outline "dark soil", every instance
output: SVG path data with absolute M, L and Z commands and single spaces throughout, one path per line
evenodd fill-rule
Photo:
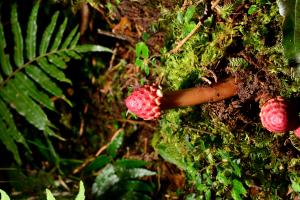
M 254 65 L 248 68 L 252 70 L 246 70 L 240 71 L 234 74 L 238 81 L 238 92 L 237 96 L 231 99 L 218 102 L 214 103 L 210 103 L 205 107 L 208 111 L 215 114 L 220 120 L 234 129 L 244 128 L 245 125 L 253 123 L 258 122 L 259 105 L 268 99 L 279 95 L 280 85 L 278 78 L 270 74 L 265 70 L 261 69 L 257 69 Z

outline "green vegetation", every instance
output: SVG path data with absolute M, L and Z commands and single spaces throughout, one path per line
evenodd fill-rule
M 219 111 L 214 111 L 208 106 L 197 106 L 193 108 L 184 108 L 168 111 L 160 121 L 160 129 L 156 131 L 152 144 L 162 157 L 185 171 L 189 184 L 193 191 L 186 199 L 242 199 L 246 197 L 265 199 L 279 198 L 286 199 L 288 195 L 292 199 L 297 195 L 299 183 L 294 176 L 299 177 L 298 165 L 299 161 L 298 154 L 289 141 L 287 135 L 273 135 L 262 129 L 259 122 L 256 98 L 258 94 L 254 93 L 246 100 L 253 108 L 243 112 L 254 112 L 251 120 L 235 120 L 232 125 L 228 124 L 232 119 L 220 120 Z M 279 14 L 276 2 L 264 1 L 257 1 L 241 8 L 242 1 L 235 1 L 234 3 L 221 5 L 210 13 L 207 3 L 203 3 L 196 6 L 192 5 L 184 12 L 180 9 L 172 13 L 166 12 L 166 21 L 162 21 L 162 26 L 167 28 L 168 40 L 175 41 L 181 41 L 196 25 L 199 18 L 204 20 L 200 28 L 180 49 L 178 53 L 168 53 L 170 49 L 175 48 L 176 43 L 165 50 L 163 58 L 164 63 L 160 68 L 165 78 L 165 89 L 173 89 L 185 88 L 205 83 L 202 77 L 211 79 L 211 71 L 218 77 L 242 71 L 252 72 L 258 74 L 260 70 L 279 77 L 283 87 L 275 94 L 290 97 L 299 96 L 299 79 L 293 77 L 284 55 L 284 51 L 281 45 L 282 36 L 280 27 L 283 19 Z M 250 73 L 241 79 L 249 80 L 253 78 Z M 236 9 L 240 9 L 241 14 L 236 13 Z M 230 105 L 230 99 L 224 103 Z M 291 133 L 291 139 L 297 140 Z M 228 118 L 238 117 L 232 115 Z M 166 25 L 172 21 L 172 25 Z
M 85 189 L 83 184 L 84 183 L 80 181 L 79 190 L 79 191 L 75 199 L 76 200 L 84 200 L 85 198 Z M 10 200 L 10 198 L 5 191 L 4 191 L 0 189 L 0 193 L 1 197 L 0 199 L 3 200 Z M 54 200 L 56 199 L 53 195 L 50 190 L 46 189 L 46 199 L 49 200 Z
M 30 152 L 30 149 L 22 133 L 20 133 L 15 124 L 11 111 L 8 106 L 15 110 L 18 114 L 23 116 L 26 120 L 45 135 L 49 147 L 57 165 L 59 168 L 59 158 L 52 146 L 52 144 L 48 136 L 54 136 L 60 139 L 65 140 L 53 131 L 54 127 L 41 107 L 54 111 L 54 103 L 50 100 L 51 96 L 67 100 L 63 94 L 63 91 L 57 85 L 53 79 L 63 82 L 70 83 L 72 82 L 64 76 L 66 75 L 61 71 L 67 67 L 66 62 L 72 58 L 77 59 L 81 58 L 80 53 L 96 51 L 94 52 L 100 52 L 105 51 L 110 52 L 110 50 L 104 47 L 95 45 L 77 45 L 80 36 L 77 25 L 69 34 L 64 33 L 67 25 L 67 19 L 65 18 L 62 24 L 59 25 L 56 35 L 52 35 L 56 27 L 59 14 L 58 10 L 53 16 L 49 24 L 44 31 L 39 46 L 37 43 L 37 35 L 39 35 L 36 21 L 38 16 L 39 3 L 36 3 L 33 8 L 28 21 L 26 36 L 24 40 L 18 18 L 17 4 L 13 4 L 11 12 L 11 30 L 13 34 L 14 44 L 14 51 L 9 55 L 5 53 L 6 45 L 4 29 L 0 22 L 0 32 L 1 38 L 0 42 L 1 60 L 1 67 L 3 74 L 1 74 L 0 93 L 0 110 L 2 118 L 0 122 L 0 127 L 3 133 L 0 136 L 2 141 L 5 145 L 13 154 L 16 161 L 21 165 L 21 161 L 16 142 L 22 143 Z M 14 63 L 10 63 L 10 56 L 13 56 Z M 25 48 L 26 58 L 23 54 Z M 50 41 L 52 36 L 52 44 Z

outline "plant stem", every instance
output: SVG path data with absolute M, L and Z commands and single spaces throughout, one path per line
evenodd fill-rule
M 237 94 L 237 81 L 232 77 L 223 82 L 211 87 L 198 87 L 185 89 L 177 91 L 174 91 L 164 92 L 164 95 L 162 99 L 161 105 L 161 109 L 168 109 L 176 107 L 189 106 L 197 105 L 198 104 L 210 102 L 214 102 L 229 98 Z

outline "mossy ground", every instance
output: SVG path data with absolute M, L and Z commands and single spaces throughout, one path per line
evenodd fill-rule
M 216 80 L 220 81 L 228 76 L 235 76 L 242 82 L 239 86 L 238 96 L 220 102 L 187 108 L 176 109 L 166 112 L 160 122 L 160 129 L 156 131 L 153 141 L 153 145 L 163 158 L 185 171 L 189 184 L 185 185 L 190 189 L 189 198 L 212 199 L 230 198 L 239 199 L 246 197 L 255 199 L 292 198 L 297 197 L 297 190 L 294 183 L 299 181 L 299 173 L 297 163 L 300 155 L 289 138 L 289 134 L 279 135 L 272 134 L 262 128 L 259 119 L 259 98 L 264 95 L 271 96 L 281 95 L 290 99 L 299 95 L 299 80 L 293 77 L 293 69 L 289 68 L 283 54 L 281 27 L 283 18 L 279 14 L 277 5 L 275 1 L 263 1 L 249 2 L 241 1 L 227 2 L 219 1 L 216 7 L 209 9 L 210 3 L 199 3 L 191 2 L 187 10 L 182 11 L 182 7 L 175 8 L 171 14 L 167 13 L 165 17 L 161 22 L 167 33 L 166 41 L 173 41 L 171 45 L 164 50 L 162 65 L 158 68 L 164 76 L 163 84 L 165 89 L 173 90 L 187 87 L 213 84 Z M 199 29 L 180 49 L 178 53 L 173 54 L 169 51 L 176 46 L 176 42 L 181 41 L 204 15 L 208 15 Z

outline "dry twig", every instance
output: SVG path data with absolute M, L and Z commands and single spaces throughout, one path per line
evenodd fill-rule
M 203 17 L 202 17 L 194 28 L 184 39 L 179 42 L 178 42 L 177 46 L 170 51 L 171 54 L 173 54 L 177 53 L 184 44 L 193 36 L 200 27 L 202 25 L 202 21 Z
M 177 53 L 184 44 L 194 35 L 201 26 L 202 25 L 202 21 L 206 18 L 208 17 L 205 15 L 199 19 L 199 21 L 194 28 L 184 39 L 179 42 L 178 43 L 176 47 L 172 49 L 169 53 L 173 54 Z M 212 3 L 211 8 L 214 9 L 218 4 L 220 0 L 216 0 L 216 1 Z
M 120 40 L 127 41 L 132 45 L 136 44 L 135 43 L 135 40 L 132 38 L 127 36 L 114 33 L 106 31 L 99 29 L 97 29 L 98 34 L 99 34 L 107 36 L 114 38 L 116 38 Z

